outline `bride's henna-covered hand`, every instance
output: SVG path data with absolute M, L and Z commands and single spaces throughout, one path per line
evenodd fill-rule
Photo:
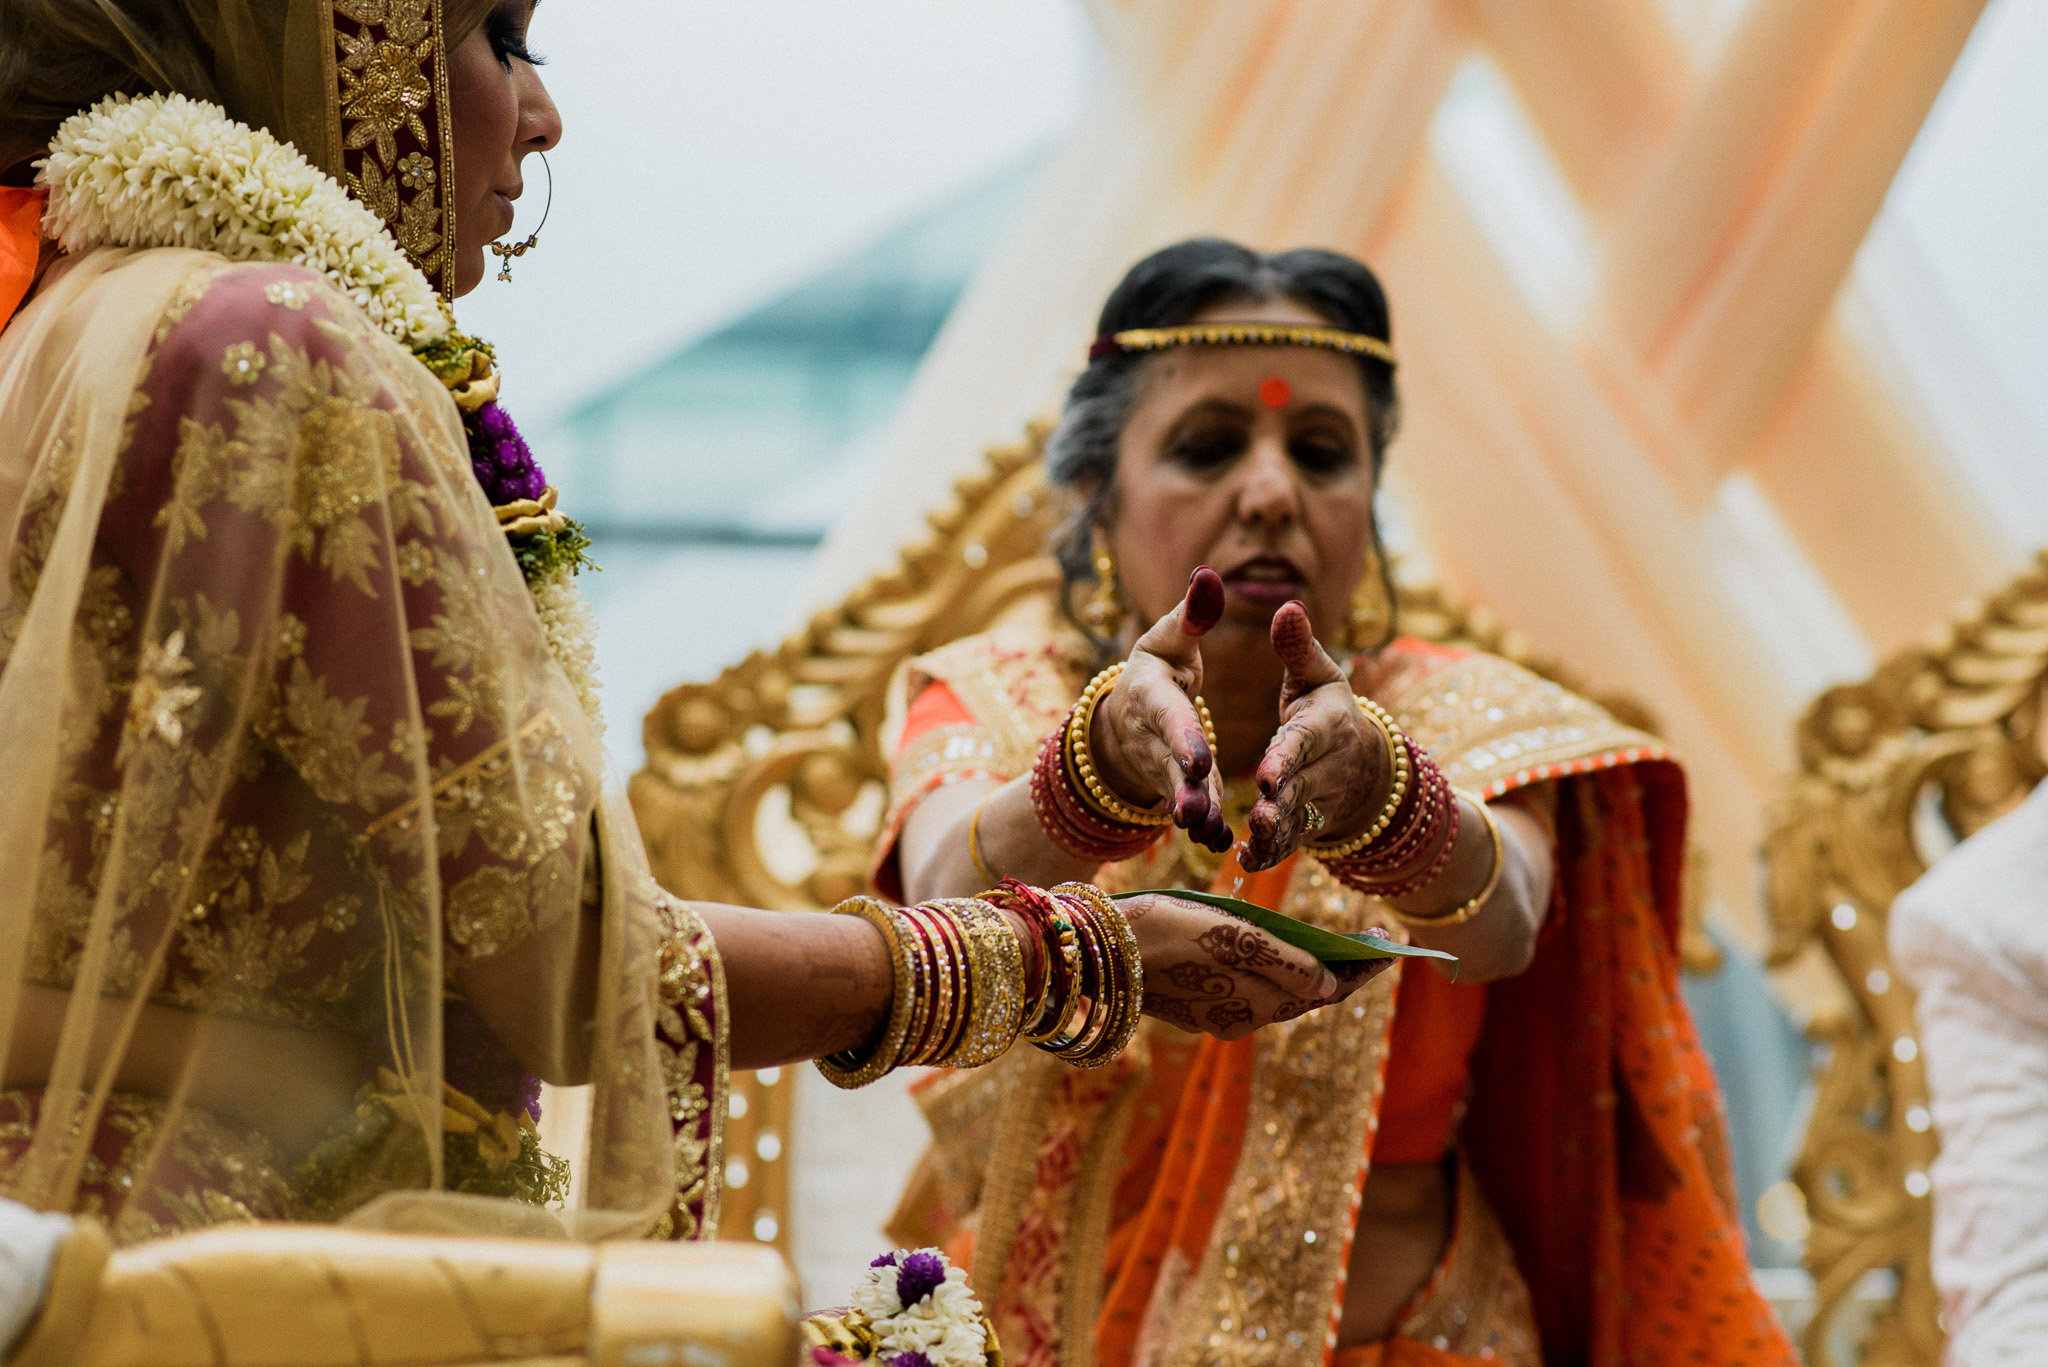
M 1390 782 L 1389 759 L 1382 736 L 1358 706 L 1347 675 L 1316 641 L 1305 608 L 1291 601 L 1274 614 L 1270 641 L 1286 670 L 1279 702 L 1281 722 L 1255 775 L 1260 797 L 1249 812 L 1249 840 L 1240 862 L 1249 871 L 1277 866 L 1307 838 L 1310 802 L 1325 820 L 1313 837 L 1325 841 L 1343 840 L 1366 830 L 1385 800 Z
M 1205 905 L 1163 896 L 1152 896 L 1120 902 L 1138 940 L 1145 978 L 1143 1011 L 1179 1027 L 1235 1041 L 1266 1025 L 1287 1020 L 1344 999 L 1379 973 L 1391 960 L 1373 961 L 1335 974 L 1306 952 L 1282 942 L 1262 930 Z
M 1203 664 L 1198 642 L 1222 617 L 1225 601 L 1222 580 L 1205 565 L 1195 571 L 1183 601 L 1139 638 L 1112 690 L 1096 707 L 1090 741 L 1098 776 L 1120 798 L 1142 808 L 1172 802 L 1175 822 L 1199 843 L 1218 853 L 1233 842 L 1223 812 L 1220 781 L 1192 698 L 1201 688 Z

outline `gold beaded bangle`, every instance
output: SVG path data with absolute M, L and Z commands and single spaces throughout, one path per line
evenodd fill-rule
M 984 887 L 991 887 L 1002 880 L 986 866 L 981 852 L 978 835 L 979 822 L 989 801 L 995 794 L 991 792 L 983 798 L 974 811 L 970 823 L 969 854 L 977 874 L 983 881 Z
M 1412 775 L 1412 766 L 1408 738 L 1388 712 L 1373 699 L 1355 694 L 1360 709 L 1380 732 L 1394 773 L 1393 782 L 1387 797 L 1375 819 L 1365 831 L 1352 839 L 1334 843 L 1304 842 L 1304 849 L 1320 860 L 1348 858 L 1376 840 L 1384 833 L 1406 798 Z
M 1101 818 L 1128 826 L 1167 826 L 1173 824 L 1174 815 L 1171 803 L 1163 810 L 1141 809 L 1113 795 L 1095 772 L 1090 739 L 1094 710 L 1126 667 L 1119 661 L 1097 674 L 1085 688 L 1066 720 L 1066 755 L 1071 774 L 1078 780 L 1078 791 L 1085 805 Z M 1213 759 L 1217 744 L 1211 715 L 1204 699 L 1199 694 L 1191 697 Z
M 877 899 L 863 896 L 848 899 L 833 908 L 833 914 L 857 915 L 880 931 L 889 949 L 894 979 L 891 1008 L 881 1039 L 864 1055 L 858 1050 L 821 1057 L 815 1064 L 825 1079 L 842 1088 L 856 1089 L 876 1080 L 897 1066 L 908 1031 L 915 993 L 914 972 L 906 939 L 895 911 Z
M 1458 790 L 1456 796 L 1476 807 L 1487 827 L 1492 847 L 1492 866 L 1484 885 L 1475 896 L 1448 911 L 1430 916 L 1411 915 L 1394 908 L 1396 916 L 1409 925 L 1419 927 L 1441 927 L 1462 924 L 1479 914 L 1500 884 L 1504 870 L 1504 841 L 1497 819 L 1487 804 L 1474 795 Z

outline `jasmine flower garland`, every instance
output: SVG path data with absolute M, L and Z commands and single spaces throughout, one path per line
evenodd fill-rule
M 322 274 L 382 330 L 402 344 L 449 389 L 462 414 L 472 470 L 497 514 L 535 601 L 550 651 L 567 674 L 592 721 L 601 726 L 595 673 L 594 622 L 572 579 L 592 564 L 581 526 L 554 509 L 554 493 L 510 416 L 496 402 L 499 378 L 490 345 L 456 331 L 451 310 L 392 240 L 381 220 L 287 143 L 229 118 L 219 106 L 178 95 L 113 95 L 64 121 L 39 167 L 38 182 L 49 191 L 43 231 L 69 253 L 101 246 L 184 247 L 213 252 L 234 261 L 290 263 Z

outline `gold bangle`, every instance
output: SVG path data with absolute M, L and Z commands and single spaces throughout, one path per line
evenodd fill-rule
M 1410 744 L 1405 734 L 1384 707 L 1368 697 L 1355 695 L 1359 707 L 1381 734 L 1394 775 L 1388 795 L 1375 819 L 1363 833 L 1351 839 L 1334 843 L 1304 842 L 1304 849 L 1319 860 L 1343 859 L 1353 855 L 1379 838 L 1391 823 L 1407 795 L 1412 775 Z
M 1458 790 L 1455 798 L 1467 801 L 1477 808 L 1487 827 L 1492 847 L 1492 867 L 1484 885 L 1475 896 L 1446 912 L 1428 916 L 1416 916 L 1394 909 L 1397 917 L 1409 925 L 1420 927 L 1440 927 L 1461 924 L 1478 915 L 1499 886 L 1504 872 L 1504 841 L 1497 819 L 1486 803 L 1474 795 Z
M 970 824 L 969 854 L 977 874 L 983 881 L 984 888 L 993 886 L 1001 881 L 986 865 L 981 853 L 978 836 L 979 821 L 988 802 L 996 793 L 992 791 L 983 798 L 974 811 Z
M 1171 801 L 1164 810 L 1141 809 L 1120 799 L 1100 780 L 1093 765 L 1091 740 L 1092 720 L 1096 708 L 1124 670 L 1123 661 L 1106 667 L 1089 682 L 1067 717 L 1065 752 L 1072 774 L 1078 779 L 1082 800 L 1100 818 L 1128 826 L 1167 826 L 1174 823 Z M 1211 714 L 1203 697 L 1191 694 L 1214 764 L 1216 741 Z
M 1135 936 L 1127 918 L 1112 898 L 1092 884 L 1077 882 L 1059 885 L 1051 891 L 1070 894 L 1085 902 L 1095 914 L 1105 971 L 1103 980 L 1097 984 L 1103 1020 L 1098 1027 L 1092 1019 L 1069 1048 L 1055 1051 L 1055 1056 L 1083 1068 L 1103 1066 L 1121 1054 L 1136 1033 L 1142 1012 L 1143 968 Z
M 910 1025 L 915 987 L 908 947 L 894 910 L 874 897 L 852 897 L 834 907 L 832 914 L 858 915 L 881 932 L 890 952 L 894 981 L 889 1018 L 880 1040 L 864 1056 L 857 1050 L 821 1057 L 815 1062 L 818 1069 L 832 1084 L 849 1090 L 862 1087 L 891 1071 L 899 1060 Z
M 991 1062 L 1008 1050 L 1021 1032 L 1024 1012 L 1024 976 L 1022 946 L 1014 929 L 998 908 L 977 899 L 947 899 L 934 904 L 955 923 L 964 945 L 969 972 L 968 1024 L 959 1042 L 949 1053 L 934 1060 L 934 1066 L 973 1067 Z

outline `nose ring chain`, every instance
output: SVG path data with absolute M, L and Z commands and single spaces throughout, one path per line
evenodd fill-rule
M 497 275 L 498 280 L 508 282 L 512 281 L 511 268 L 512 260 L 524 255 L 536 246 L 539 232 L 545 226 L 552 201 L 552 171 L 544 152 L 539 152 L 547 177 L 547 197 L 544 207 L 542 220 L 524 241 L 508 246 L 498 241 L 488 244 L 490 252 L 501 258 L 503 264 Z

